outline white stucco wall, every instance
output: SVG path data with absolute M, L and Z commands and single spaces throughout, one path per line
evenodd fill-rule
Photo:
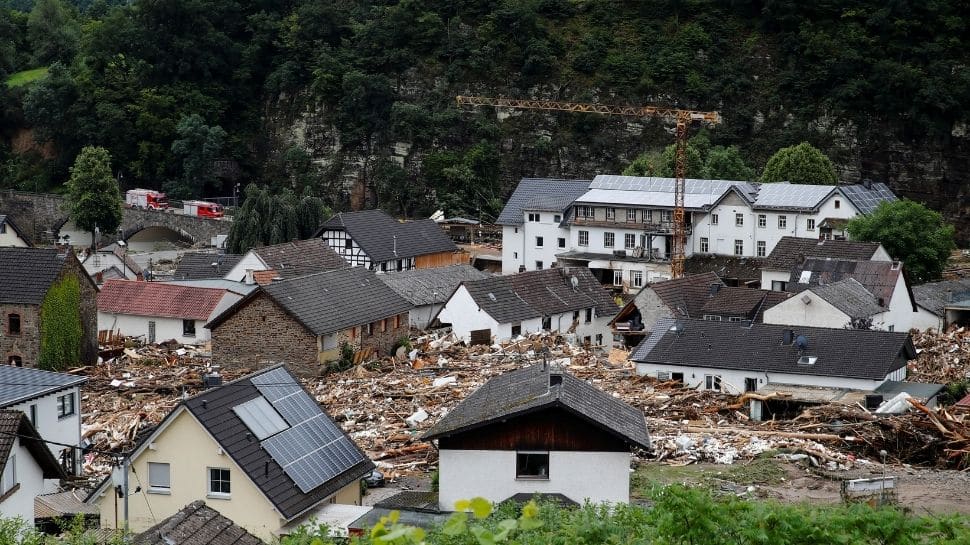
M 47 492 L 42 470 L 34 458 L 27 449 L 22 446 L 19 438 L 15 438 L 15 442 L 6 463 L 11 463 L 10 457 L 14 457 L 16 482 L 21 486 L 0 504 L 0 516 L 7 518 L 20 517 L 32 525 L 34 518 L 34 498 L 38 495 Z
M 550 451 L 549 480 L 516 479 L 516 451 L 478 450 L 461 450 L 441 449 L 439 463 L 439 507 L 444 510 L 453 510 L 455 501 L 480 496 L 497 503 L 517 493 L 560 493 L 581 504 L 587 499 L 592 502 L 629 502 L 630 454 L 625 452 L 592 452 Z
M 775 324 L 833 328 L 843 328 L 850 323 L 850 317 L 829 303 L 810 291 L 804 291 L 764 311 L 764 324 Z M 802 298 L 808 298 L 811 302 L 806 304 Z
M 507 225 L 502 227 L 502 274 L 513 274 L 517 272 L 520 265 L 524 264 L 524 257 L 522 247 L 525 234 L 520 226 L 509 226 Z
M 122 271 L 127 279 L 132 280 L 137 280 L 137 275 L 134 270 L 128 267 L 126 263 L 112 252 L 95 252 L 87 257 L 82 264 L 88 275 L 94 278 L 97 273 L 110 269 L 112 267 L 116 267 L 118 271 Z
M 926 330 L 931 328 L 940 331 L 943 326 L 943 318 L 918 305 L 911 327 L 920 330 Z
M 81 433 L 81 416 L 82 412 L 80 391 L 79 387 L 72 387 L 14 405 L 5 408 L 12 410 L 20 410 L 30 418 L 31 406 L 36 406 L 37 421 L 34 426 L 44 440 L 73 445 L 79 445 Z M 57 398 L 73 392 L 75 403 L 75 414 L 63 417 L 58 417 L 57 404 Z M 60 461 L 60 455 L 64 447 L 48 443 L 48 447 L 57 460 Z M 56 491 L 58 481 L 52 480 L 46 484 L 46 492 Z
M 258 271 L 269 270 L 266 266 L 251 249 L 240 260 L 223 278 L 229 280 L 239 282 L 245 282 L 247 269 Z
M 744 393 L 745 378 L 757 379 L 758 390 L 768 383 L 866 390 L 874 389 L 887 380 L 905 380 L 905 366 L 879 380 L 860 379 L 799 374 L 710 368 L 641 363 L 636 362 L 637 375 L 657 377 L 657 373 L 683 373 L 685 386 L 705 390 L 705 375 L 721 376 L 721 391 L 733 394 Z
M 27 242 L 21 238 L 13 228 L 6 224 L 4 231 L 0 233 L 0 247 L 24 247 L 28 246 Z
M 452 330 L 457 337 L 466 342 L 470 342 L 470 332 L 474 330 L 490 329 L 493 336 L 500 334 L 499 325 L 490 315 L 480 309 L 465 287 L 460 286 L 445 305 L 439 314 L 439 321 L 452 324 Z
M 168 318 L 106 313 L 98 311 L 98 330 L 107 330 L 118 331 L 127 336 L 143 336 L 147 342 L 149 333 L 149 321 L 155 321 L 155 342 L 161 342 L 174 339 L 181 344 L 200 344 L 209 340 L 211 331 L 204 328 L 206 320 L 195 320 L 195 336 L 183 336 L 183 320 L 179 318 Z

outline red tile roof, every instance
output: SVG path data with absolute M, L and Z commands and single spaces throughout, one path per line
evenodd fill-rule
M 970 394 L 969 394 L 963 398 L 955 403 L 955 406 L 962 408 L 970 408 Z
M 208 320 L 225 294 L 225 290 L 193 287 L 152 282 L 110 279 L 104 284 L 96 299 L 99 312 L 144 316 L 176 318 L 200 320 Z

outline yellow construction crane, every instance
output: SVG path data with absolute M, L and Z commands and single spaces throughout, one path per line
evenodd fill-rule
M 456 96 L 458 106 L 488 106 L 520 109 L 592 113 L 611 115 L 660 118 L 676 123 L 675 181 L 673 220 L 674 234 L 672 243 L 671 274 L 673 278 L 680 278 L 684 273 L 686 234 L 684 203 L 686 164 L 687 131 L 692 122 L 697 122 L 713 126 L 721 122 L 719 111 L 700 111 L 652 106 L 625 106 L 540 100 L 498 98 L 475 96 Z

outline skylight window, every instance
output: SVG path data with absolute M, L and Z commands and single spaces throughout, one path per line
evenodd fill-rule
M 261 440 L 287 429 L 288 425 L 279 414 L 265 398 L 261 396 L 232 408 L 235 413 L 258 439 Z

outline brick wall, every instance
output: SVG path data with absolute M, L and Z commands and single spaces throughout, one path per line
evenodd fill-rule
M 317 374 L 321 366 L 317 362 L 317 338 L 262 292 L 213 329 L 211 334 L 212 352 L 212 363 L 228 368 L 237 367 L 258 368 L 281 362 L 289 364 L 293 370 L 302 374 Z
M 23 366 L 28 367 L 36 367 L 39 351 L 39 306 L 18 304 L 1 304 L 0 309 L 0 349 L 0 356 L 2 356 L 2 364 L 8 364 L 12 356 L 20 356 Z M 20 332 L 17 336 L 9 334 L 9 314 L 17 314 L 20 318 Z
M 390 317 L 384 320 L 379 320 L 370 324 L 371 333 L 367 334 L 367 326 L 355 326 L 353 336 L 350 329 L 338 333 L 338 346 L 346 342 L 357 350 L 364 348 L 373 348 L 379 356 L 387 355 L 399 338 L 409 336 L 409 327 L 408 314 L 404 313 L 397 316 L 397 327 L 395 327 L 395 317 Z

